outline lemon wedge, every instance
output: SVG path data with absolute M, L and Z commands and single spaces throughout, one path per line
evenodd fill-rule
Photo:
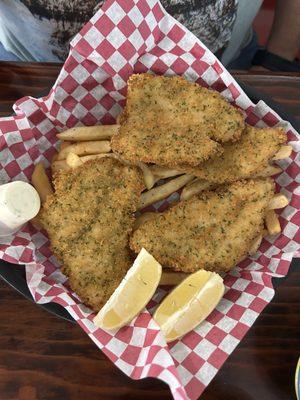
M 203 321 L 213 310 L 219 302 L 224 293 L 224 289 L 223 279 L 216 273 L 203 270 L 199 270 L 186 278 L 166 297 L 157 309 L 153 317 L 156 322 L 160 327 L 164 335 L 167 343 L 181 337 L 193 329 Z
M 106 330 L 110 330 L 120 328 L 124 326 L 128 323 L 143 309 L 153 296 L 160 282 L 162 272 L 162 268 L 160 264 L 143 248 L 138 255 L 132 266 L 127 272 L 120 284 L 93 320 L 96 326 Z
M 67 155 L 66 160 L 67 165 L 73 169 L 77 168 L 79 166 L 83 165 L 83 163 L 79 156 L 76 154 L 71 152 Z

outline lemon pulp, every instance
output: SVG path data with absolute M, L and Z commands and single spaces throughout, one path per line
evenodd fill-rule
M 94 319 L 94 324 L 100 328 L 108 330 L 120 328 L 132 320 L 146 305 L 152 297 L 160 281 L 162 272 L 162 266 L 144 249 L 142 249 L 135 260 L 132 266 L 128 271 L 120 284 L 99 312 Z
M 192 330 L 204 320 L 214 309 L 224 294 L 224 288 L 223 279 L 217 274 L 213 272 L 203 270 L 199 270 L 188 277 L 173 290 L 163 301 L 157 309 L 154 315 L 154 319 L 160 327 L 165 337 L 167 342 L 177 339 Z

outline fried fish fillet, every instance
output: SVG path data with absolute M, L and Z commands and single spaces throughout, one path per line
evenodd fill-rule
M 237 182 L 220 188 L 215 192 L 204 192 L 186 201 L 180 202 L 163 213 L 155 215 L 148 219 L 133 232 L 130 241 L 131 247 L 136 253 L 143 247 L 148 251 L 163 265 L 177 271 L 188 272 L 193 272 L 199 269 L 204 269 L 218 272 L 227 271 L 234 267 L 238 261 L 245 258 L 255 238 L 263 231 L 265 214 L 269 203 L 274 194 L 274 182 L 269 179 L 256 179 Z
M 171 77 L 155 76 L 148 74 L 135 74 L 130 77 L 128 81 L 127 103 L 120 120 L 121 126 L 118 133 L 112 139 L 112 148 L 124 158 L 132 163 L 136 163 L 140 161 L 166 166 L 174 166 L 180 164 L 196 165 L 212 156 L 223 151 L 219 143 L 238 140 L 244 127 L 244 121 L 242 113 L 227 102 L 218 92 L 204 88 L 195 83 L 191 83 L 181 77 Z
M 182 167 L 183 171 L 196 176 L 207 181 L 220 184 L 249 178 L 262 171 L 268 164 L 271 159 L 278 151 L 281 145 L 286 142 L 287 138 L 285 132 L 280 128 L 258 128 L 247 125 L 240 140 L 234 143 L 229 143 L 224 145 L 224 153 L 195 167 L 186 166 Z
M 125 166 L 115 159 L 105 158 L 91 161 L 74 170 L 62 172 L 54 179 L 55 193 L 48 197 L 41 215 L 42 222 L 49 235 L 53 252 L 61 262 L 63 271 L 68 278 L 71 288 L 81 297 L 82 301 L 96 311 L 102 307 L 119 284 L 131 265 L 130 250 L 128 244 L 129 237 L 134 221 L 133 213 L 138 203 L 143 184 L 143 180 L 137 168 Z

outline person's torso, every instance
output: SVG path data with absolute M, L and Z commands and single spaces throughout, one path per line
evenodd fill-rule
M 20 43 L 27 52 L 32 54 L 32 58 L 42 62 L 42 57 L 53 60 L 64 60 L 67 56 L 70 40 L 103 4 L 104 0 L 76 0 L 72 1 L 66 0 L 1 0 L 0 5 L 0 15 L 3 14 L 3 20 L 5 25 L 11 24 L 3 31 L 6 35 L 11 34 L 11 40 L 25 43 Z M 215 53 L 226 46 L 230 39 L 236 15 L 238 0 L 162 0 L 161 2 L 166 11 L 193 32 L 209 49 Z M 11 19 L 13 12 L 19 14 L 15 17 L 20 19 L 19 23 L 14 26 Z M 23 28 L 23 35 L 20 35 L 19 26 L 26 21 L 30 20 Z M 5 12 L 9 16 L 5 20 Z M 36 35 L 39 29 L 41 34 Z M 48 44 L 48 50 L 44 49 Z

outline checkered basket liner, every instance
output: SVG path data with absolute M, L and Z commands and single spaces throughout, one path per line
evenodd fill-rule
M 272 278 L 286 276 L 292 257 L 299 253 L 300 233 L 300 193 L 298 185 L 300 174 L 299 150 L 300 146 L 299 136 L 288 122 L 282 121 L 280 117 L 264 103 L 253 104 L 232 77 L 209 50 L 190 32 L 165 11 L 157 0 L 108 0 L 72 41 L 69 55 L 54 86 L 46 97 L 40 98 L 25 97 L 17 101 L 14 106 L 15 116 L 0 119 L 0 184 L 15 180 L 30 181 L 34 164 L 41 160 L 48 166 L 58 147 L 56 133 L 74 126 L 113 123 L 125 104 L 127 79 L 132 73 L 145 72 L 167 75 L 180 75 L 203 86 L 215 89 L 235 105 L 244 110 L 247 122 L 258 127 L 269 126 L 283 126 L 288 135 L 288 142 L 294 147 L 290 158 L 278 162 L 283 172 L 275 178 L 278 189 L 290 199 L 289 205 L 278 213 L 283 232 L 278 236 L 264 238 L 257 254 L 243 261 L 224 278 L 226 289 L 225 295 L 213 313 L 199 326 L 180 340 L 167 345 L 151 315 L 152 310 L 165 294 L 168 288 L 160 288 L 146 308 L 130 325 L 115 332 L 106 333 L 92 324 L 93 314 L 68 287 L 65 276 L 60 272 L 59 265 L 49 248 L 49 241 L 44 231 L 40 231 L 29 224 L 11 238 L 1 239 L 0 256 L 3 260 L 17 264 L 25 264 L 27 282 L 35 301 L 39 303 L 55 302 L 62 305 L 113 363 L 131 378 L 155 377 L 167 383 L 175 399 L 197 399 L 274 295 Z M 179 198 L 176 192 L 165 201 L 157 203 L 153 208 L 164 210 L 170 202 Z

